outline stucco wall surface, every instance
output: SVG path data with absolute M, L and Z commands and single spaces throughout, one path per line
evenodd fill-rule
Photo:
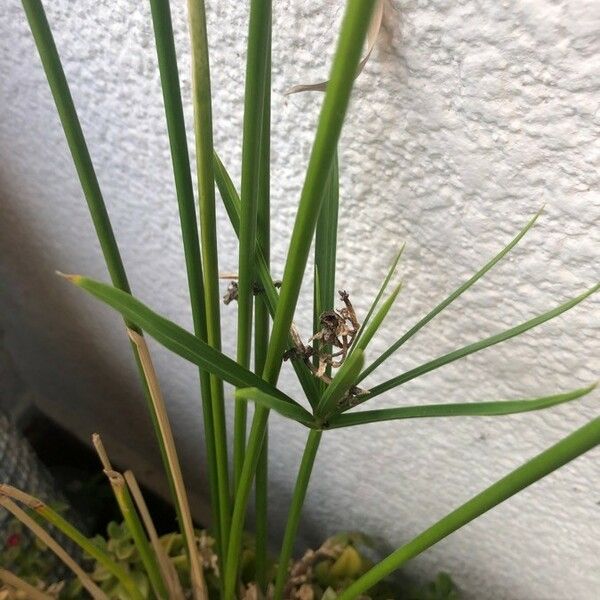
M 379 46 L 357 83 L 341 144 L 341 205 L 337 285 L 348 290 L 364 315 L 400 242 L 408 243 L 400 270 L 405 289 L 368 355 L 373 358 L 501 248 L 544 203 L 544 216 L 514 253 L 407 344 L 373 382 L 518 323 L 573 296 L 598 280 L 600 117 L 600 3 L 592 1 L 401 1 L 393 2 Z M 118 317 L 53 275 L 55 270 L 107 277 L 55 110 L 19 2 L 4 0 L 0 12 L 0 198 L 1 329 L 20 375 L 39 392 L 41 407 L 82 438 L 100 430 L 116 462 L 131 465 L 146 482 L 161 488 L 156 456 L 128 345 Z M 186 327 L 191 327 L 175 198 L 148 5 L 144 2 L 47 0 L 47 9 L 136 296 Z M 330 432 L 324 438 L 306 504 L 300 548 L 338 530 L 361 529 L 373 534 L 387 550 L 402 543 L 497 478 L 598 414 L 598 392 L 575 404 L 540 413 L 493 419 L 447 419 L 390 423 Z M 595 600 L 600 582 L 600 455 L 597 450 L 517 496 L 406 566 L 407 576 L 424 579 L 440 568 L 450 572 L 470 599 L 482 600 Z M 432 373 L 373 401 L 376 406 L 528 397 L 577 387 L 598 379 L 598 298 L 537 330 Z M 280 276 L 322 96 L 283 96 L 287 86 L 326 77 L 342 9 L 342 2 L 283 0 L 275 3 L 273 51 L 273 271 Z M 209 0 L 208 5 L 213 78 L 216 145 L 237 183 L 239 176 L 247 14 L 246 3 Z M 204 515 L 205 485 L 201 423 L 195 368 L 151 344 L 186 470 L 194 487 L 196 514 Z M 271 422 L 272 534 L 280 535 L 306 432 L 274 415 Z M 189 55 L 183 2 L 172 2 L 190 139 L 191 135 Z M 235 271 L 237 245 L 223 211 L 219 212 L 220 268 Z M 225 351 L 234 355 L 235 307 L 223 307 Z M 306 337 L 310 334 L 310 291 L 307 285 L 295 318 Z M 286 367 L 281 384 L 297 395 L 293 373 Z

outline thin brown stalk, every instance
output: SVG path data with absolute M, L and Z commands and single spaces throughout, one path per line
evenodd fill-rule
M 40 500 L 8 484 L 0 484 L 0 496 L 4 496 L 23 504 L 34 511 L 41 517 L 80 547 L 86 554 L 94 559 L 116 578 L 117 578 L 132 600 L 143 600 L 142 595 L 135 582 L 123 567 L 116 563 L 106 552 L 96 545 L 56 512 L 47 506 Z
M 31 600 L 55 600 L 53 597 L 36 588 L 17 576 L 4 569 L 0 568 L 0 581 L 4 582 L 7 585 L 17 590 L 25 593 L 27 598 Z
M 156 555 L 163 578 L 167 586 L 170 600 L 185 600 L 185 598 L 181 584 L 174 567 L 158 537 L 157 531 L 143 496 L 133 472 L 128 470 L 123 475 L 143 522 Z
M 23 504 L 33 510 L 37 510 L 45 505 L 42 501 L 14 487 L 7 484 L 0 484 L 0 497 L 5 496 Z
M 7 510 L 29 529 L 51 550 L 74 572 L 94 600 L 109 600 L 108 596 L 94 583 L 90 577 L 73 559 L 62 546 L 11 499 L 5 496 L 0 496 L 0 505 Z
M 114 495 L 123 517 L 126 526 L 129 531 L 157 598 L 167 598 L 168 594 L 166 585 L 156 556 L 146 536 L 143 526 L 124 478 L 122 474 L 114 470 L 99 434 L 95 433 L 92 437 L 93 444 L 101 461 L 103 468 L 113 490 Z
M 133 330 L 128 329 L 128 335 L 139 351 L 140 361 L 148 382 L 150 393 L 158 423 L 174 485 L 176 498 L 179 506 L 189 554 L 192 590 L 195 600 L 209 600 L 203 571 L 195 541 L 194 528 L 180 465 L 164 400 L 146 342 L 143 337 Z

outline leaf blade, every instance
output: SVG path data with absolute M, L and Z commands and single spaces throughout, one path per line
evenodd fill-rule
M 398 263 L 404 251 L 406 243 L 403 243 L 393 259 L 391 264 L 379 290 L 364 319 L 358 334 L 351 349 L 351 352 L 358 343 L 363 333 L 367 327 L 374 312 L 393 276 L 395 274 Z
M 516 469 L 475 496 L 444 517 L 373 567 L 338 596 L 338 600 L 351 600 L 358 597 L 378 582 L 411 559 L 417 556 L 438 542 L 530 485 L 600 444 L 600 418 L 596 418 Z
M 369 398 L 374 397 L 382 393 L 461 358 L 517 336 L 554 318 L 572 308 L 600 289 L 600 282 L 587 291 L 547 312 L 498 334 L 496 334 L 478 342 L 473 343 L 423 364 L 400 375 L 371 388 Z
M 534 225 L 542 212 L 543 208 L 536 213 L 517 235 L 507 245 L 468 280 L 460 286 L 419 321 L 407 332 L 393 344 L 365 370 L 360 376 L 359 381 L 363 380 L 383 363 L 388 358 L 421 329 L 479 280 L 513 249 L 526 234 Z
M 77 286 L 129 318 L 143 330 L 165 347 L 181 357 L 201 367 L 237 387 L 256 387 L 295 405 L 299 405 L 285 394 L 233 360 L 215 349 L 178 325 L 156 313 L 134 297 L 116 288 L 79 275 L 65 276 Z
M 394 303 L 403 285 L 400 282 L 396 287 L 391 294 L 382 305 L 366 328 L 361 327 L 363 334 L 358 340 L 353 343 L 352 348 L 360 349 L 364 351 L 371 340 L 380 327 Z
M 590 386 L 559 394 L 528 399 L 493 401 L 484 402 L 454 403 L 408 406 L 381 409 L 375 410 L 341 414 L 331 418 L 328 424 L 328 428 L 337 428 L 396 420 L 419 418 L 454 417 L 467 416 L 501 416 L 546 409 L 581 398 L 596 388 L 597 383 Z

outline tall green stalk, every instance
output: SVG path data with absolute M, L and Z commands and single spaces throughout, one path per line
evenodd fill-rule
M 206 310 L 204 296 L 204 285 L 194 196 L 181 95 L 169 0 L 150 0 L 168 132 L 170 143 L 174 177 L 177 195 L 194 330 L 195 334 L 202 340 L 207 341 Z M 199 368 L 199 374 L 203 414 L 207 467 L 214 531 L 219 555 L 222 556 L 224 550 L 222 545 L 216 451 L 210 387 L 210 374 L 206 371 Z
M 334 159 L 345 116 L 362 47 L 370 21 L 371 14 L 376 2 L 372 0 L 348 0 L 346 12 L 342 26 L 329 82 L 322 107 L 314 142 L 300 199 L 285 266 L 279 302 L 273 325 L 264 373 L 265 379 L 272 383 L 276 382 L 280 371 L 283 354 L 286 348 L 286 340 L 296 307 L 311 244 L 324 194 L 326 184 Z
M 275 384 L 279 374 L 287 340 L 294 313 L 327 180 L 333 161 L 349 100 L 355 74 L 375 1 L 371 0 L 348 0 L 330 80 L 323 104 L 291 240 L 285 267 L 280 298 L 274 320 L 263 376 L 268 382 Z M 268 409 L 256 406 L 239 486 L 236 493 L 232 523 L 232 533 L 229 544 L 225 574 L 225 600 L 233 600 L 239 563 L 239 554 L 246 505 L 264 437 L 268 420 Z
M 212 108 L 208 44 L 204 0 L 188 0 L 188 7 L 192 56 L 192 74 L 196 160 L 199 195 L 200 224 L 205 303 L 207 330 L 207 341 L 213 348 L 220 350 L 221 342 L 219 282 L 213 159 Z M 228 546 L 231 510 L 223 383 L 218 377 L 210 375 L 210 383 L 215 443 L 215 452 L 219 501 L 220 529 L 223 549 Z M 224 559 L 224 553 L 220 556 Z
M 261 146 L 268 141 L 262 137 L 266 86 L 268 56 L 270 47 L 271 13 L 271 0 L 252 0 L 250 7 L 244 110 L 241 188 L 241 202 L 238 269 L 238 307 L 237 360 L 243 367 L 249 367 L 250 361 L 252 330 L 252 318 L 256 272 L 255 258 L 259 183 L 261 179 L 260 168 L 265 166 L 265 161 L 261 161 Z M 234 490 L 238 487 L 243 463 L 246 440 L 246 402 L 237 401 L 235 408 L 234 435 Z
M 296 537 L 303 505 L 306 495 L 314 463 L 322 435 L 322 431 L 313 430 L 309 433 L 296 480 L 281 550 L 278 563 L 274 595 L 274 600 L 282 600 L 290 562 Z
M 337 236 L 339 201 L 339 172 L 337 150 L 326 187 L 324 199 L 316 226 L 315 241 L 315 254 L 313 304 L 313 333 L 319 331 L 320 327 L 319 319 L 322 312 L 334 309 L 335 297 L 335 283 Z M 319 382 L 321 394 L 324 390 L 324 382 Z M 318 364 L 318 355 L 316 351 L 314 358 L 316 367 Z M 326 370 L 327 375 L 331 376 L 331 366 L 329 365 Z M 326 352 L 331 352 L 330 346 L 320 349 Z M 315 350 L 318 351 L 319 342 L 315 342 Z
M 94 168 L 61 62 L 41 0 L 22 0 L 23 5 L 40 57 L 83 191 L 108 271 L 114 286 L 128 293 L 131 291 L 119 250 Z M 165 448 L 161 440 L 157 418 L 153 408 L 148 383 L 145 378 L 137 348 L 131 342 L 131 347 L 137 367 L 143 391 L 171 492 L 174 499 L 173 479 L 168 466 L 168 461 Z M 125 326 L 142 334 L 135 324 L 125 318 Z
M 153 590 L 157 598 L 167 600 L 167 593 L 166 586 L 161 573 L 155 553 L 149 542 L 129 491 L 121 474 L 114 472 L 108 472 L 107 474 L 113 488 L 114 494 L 125 524 L 131 536 L 142 563 L 147 574 Z
M 334 309 L 335 295 L 336 255 L 339 205 L 339 178 L 338 157 L 336 151 L 334 157 L 316 227 L 315 240 L 315 256 L 313 302 L 313 331 L 317 332 L 320 327 L 319 319 L 321 312 Z M 274 596 L 275 600 L 282 600 L 290 561 L 300 521 L 301 513 L 323 431 L 313 430 L 308 435 L 295 485 L 278 563 Z M 330 353 L 330 347 L 320 349 Z M 331 375 L 331 367 L 327 367 L 327 374 Z M 325 388 L 324 383 L 320 381 L 322 392 Z
M 352 600 L 360 596 L 388 575 L 412 558 L 417 556 L 452 533 L 533 483 L 600 444 L 600 418 L 597 418 L 574 432 L 495 483 L 449 514 L 376 565 L 339 595 L 337 600 Z
M 265 87 L 259 165 L 258 199 L 257 206 L 257 239 L 263 251 L 266 266 L 270 269 L 270 179 L 271 89 L 271 40 L 267 53 L 267 65 L 265 77 Z M 255 516 L 256 562 L 256 582 L 264 594 L 267 588 L 268 497 L 268 430 L 266 430 L 259 460 L 255 482 Z M 255 312 L 254 369 L 256 374 L 262 374 L 265 363 L 270 331 L 270 314 L 264 289 L 255 300 Z

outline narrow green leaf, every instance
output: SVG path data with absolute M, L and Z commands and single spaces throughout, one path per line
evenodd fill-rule
M 274 410 L 283 416 L 298 422 L 308 427 L 314 426 L 314 419 L 312 415 L 301 406 L 284 401 L 277 397 L 267 393 L 257 388 L 253 387 L 251 388 L 239 388 L 236 392 L 236 398 L 240 400 L 246 401 L 250 400 L 266 408 Z
M 166 348 L 183 358 L 201 367 L 237 387 L 256 387 L 287 402 L 299 406 L 295 401 L 257 375 L 237 363 L 181 327 L 156 313 L 131 295 L 111 286 L 77 275 L 65 276 L 74 284 L 124 315 Z
M 587 291 L 551 310 L 519 325 L 475 343 L 469 345 L 437 358 L 378 385 L 370 389 L 369 399 L 452 362 L 461 358 L 522 334 L 535 327 L 560 315 L 578 304 L 597 291 L 600 287 L 600 282 Z
M 239 239 L 240 215 L 241 208 L 239 195 L 229 174 L 215 150 L 213 156 L 215 180 L 225 207 L 228 217 L 236 235 Z
M 358 346 L 358 342 L 369 323 L 372 316 L 388 285 L 395 273 L 399 261 L 405 248 L 405 243 L 403 243 L 393 260 L 381 286 L 362 324 L 358 334 L 355 339 L 352 347 L 350 351 L 352 352 L 354 348 Z
M 399 284 L 393 291 L 389 297 L 382 305 L 376 313 L 372 321 L 367 325 L 366 329 L 362 326 L 363 335 L 358 340 L 353 343 L 352 348 L 359 349 L 364 351 L 371 340 L 382 324 L 389 311 L 393 305 L 403 285 Z
M 596 418 L 510 473 L 453 511 L 373 567 L 338 596 L 338 600 L 352 600 L 360 596 L 374 585 L 407 562 L 462 527 L 535 482 L 600 444 L 600 418 Z
M 402 419 L 444 417 L 475 416 L 498 416 L 545 409 L 578 399 L 590 393 L 597 386 L 595 384 L 590 386 L 559 394 L 530 399 L 509 400 L 485 402 L 459 403 L 408 406 L 341 414 L 329 419 L 328 428 L 337 428 Z
M 215 174 L 215 180 L 228 215 L 236 236 L 240 237 L 240 221 L 241 201 L 233 183 L 226 169 L 217 154 L 214 154 Z M 262 239 L 257 241 L 255 252 L 255 259 L 258 277 L 261 285 L 264 290 L 268 308 L 272 317 L 274 316 L 277 304 L 279 299 L 279 295 L 275 287 L 269 267 L 266 253 L 262 246 Z
M 362 349 L 358 349 L 350 356 L 348 356 L 321 397 L 316 413 L 318 417 L 322 418 L 335 411 L 337 404 L 355 383 L 364 363 L 364 353 Z
M 418 322 L 379 357 L 361 374 L 359 381 L 363 380 L 376 369 L 395 352 L 407 341 L 455 300 L 474 284 L 490 270 L 515 247 L 518 243 L 533 226 L 542 212 L 541 208 L 511 242 L 506 246 L 468 280 L 458 288 L 424 317 Z

